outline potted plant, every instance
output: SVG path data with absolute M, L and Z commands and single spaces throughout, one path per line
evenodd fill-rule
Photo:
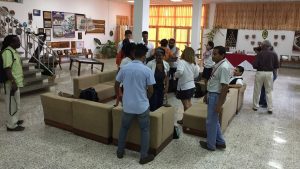
M 109 40 L 108 39 L 107 43 L 102 46 L 101 50 L 101 54 L 102 54 L 104 58 L 115 58 L 117 54 L 117 48 L 115 43 Z
M 211 31 L 205 34 L 205 36 L 208 40 L 209 41 L 213 41 L 214 38 L 217 33 L 220 32 L 220 28 L 221 27 L 217 26 L 212 29 L 211 30 Z

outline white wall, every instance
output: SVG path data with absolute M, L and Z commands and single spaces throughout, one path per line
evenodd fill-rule
M 293 31 L 268 30 L 268 36 L 266 40 L 269 40 L 273 46 L 274 46 L 274 49 L 278 55 L 278 56 L 283 55 L 299 55 L 299 53 L 292 52 L 292 48 L 294 40 L 294 36 L 295 32 Z M 254 53 L 253 48 L 258 46 L 258 42 L 263 42 L 262 33 L 263 30 L 246 30 L 240 29 L 238 32 L 237 42 L 236 49 L 241 51 L 245 50 L 246 53 Z M 214 39 L 215 46 L 216 46 L 220 45 L 225 46 L 227 29 L 221 29 L 219 33 L 217 33 Z M 283 40 L 281 39 L 281 35 L 285 35 L 285 39 Z M 274 42 L 278 42 L 277 47 L 273 45 Z M 206 44 L 207 40 L 208 39 L 204 38 L 204 44 Z M 206 30 L 205 29 L 204 34 L 206 34 L 210 30 Z M 256 43 L 253 45 L 251 45 L 251 41 L 253 41 Z M 245 35 L 249 35 L 248 39 L 245 38 Z M 252 35 L 256 35 L 255 39 L 252 38 Z M 274 38 L 274 35 L 278 35 L 277 39 Z
M 116 2 L 108 0 L 42 0 L 24 0 L 23 3 L 0 2 L 0 6 L 5 6 L 11 10 L 12 8 L 16 13 L 15 18 L 22 22 L 28 22 L 28 13 L 32 13 L 33 9 L 37 9 L 41 10 L 41 16 L 33 16 L 33 20 L 32 29 L 35 30 L 43 27 L 43 11 L 57 11 L 74 13 L 85 14 L 88 18 L 105 20 L 106 24 L 105 29 L 106 27 L 105 34 L 83 34 L 83 39 L 85 47 L 94 50 L 95 46 L 93 38 L 98 38 L 104 43 L 108 40 L 114 40 L 114 36 L 112 37 L 109 36 L 109 30 L 115 30 L 116 24 L 116 15 L 121 15 L 130 17 L 130 5 L 124 3 Z M 77 31 L 75 32 L 76 38 L 55 38 L 51 37 L 51 41 L 82 41 L 77 39 Z

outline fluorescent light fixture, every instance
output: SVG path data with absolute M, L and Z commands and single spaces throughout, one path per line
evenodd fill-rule
M 128 0 L 129 3 L 134 3 L 134 0 Z
M 176 2 L 182 2 L 182 0 L 171 0 L 169 1 Z

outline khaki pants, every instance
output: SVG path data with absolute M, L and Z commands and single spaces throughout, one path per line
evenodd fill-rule
M 257 71 L 255 75 L 254 89 L 253 98 L 253 108 L 259 109 L 259 100 L 261 92 L 262 85 L 264 85 L 266 93 L 266 99 L 268 107 L 268 111 L 272 111 L 273 107 L 272 100 L 273 80 L 273 72 L 271 71 Z
M 17 127 L 17 123 L 19 119 L 20 101 L 20 92 L 19 88 L 15 93 L 14 96 L 10 96 L 11 84 L 10 82 L 6 82 L 5 86 L 6 92 L 4 99 L 5 100 L 6 110 L 5 116 L 6 120 L 6 126 L 9 128 L 13 128 Z

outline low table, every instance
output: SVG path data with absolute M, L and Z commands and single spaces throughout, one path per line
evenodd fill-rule
M 98 60 L 89 58 L 70 58 L 70 65 L 69 70 L 73 69 L 72 68 L 72 66 L 73 62 L 77 62 L 79 63 L 78 68 L 78 76 L 80 76 L 80 72 L 81 66 L 82 63 L 87 64 L 91 64 L 91 68 L 93 71 L 93 65 L 96 64 L 101 65 L 101 72 L 103 72 L 104 67 L 104 63 Z

